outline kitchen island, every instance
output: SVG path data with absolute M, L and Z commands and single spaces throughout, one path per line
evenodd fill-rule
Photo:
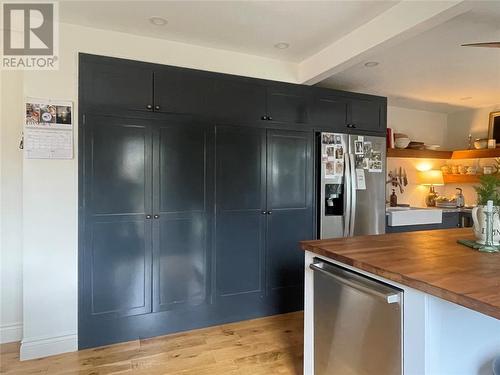
M 319 260 L 350 270 L 402 290 L 402 366 L 404 375 L 491 374 L 491 360 L 500 353 L 500 253 L 491 254 L 478 252 L 456 243 L 457 239 L 473 239 L 471 228 L 465 228 L 356 237 L 302 242 L 301 247 L 306 251 L 305 286 L 305 374 L 314 374 L 314 277 L 310 265 Z

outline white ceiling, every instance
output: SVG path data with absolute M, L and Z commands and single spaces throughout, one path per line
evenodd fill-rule
M 460 44 L 471 42 L 500 41 L 500 0 L 488 1 L 466 1 L 462 3 L 433 1 L 240 1 L 84 1 L 62 0 L 60 4 L 60 17 L 62 22 L 175 41 L 271 58 L 296 64 L 298 70 L 304 71 L 306 61 L 312 69 L 311 77 L 332 74 L 318 85 L 387 96 L 391 105 L 448 113 L 467 108 L 485 107 L 500 104 L 500 49 L 471 48 L 461 47 Z M 153 16 L 165 18 L 169 23 L 164 26 L 153 26 L 148 19 Z M 290 43 L 290 48 L 281 50 L 273 47 L 278 42 Z M 378 67 L 366 68 L 364 63 L 371 60 L 379 62 Z M 400 29 L 400 36 L 390 36 L 395 27 Z
M 448 113 L 467 108 L 476 108 L 500 104 L 500 49 L 460 47 L 464 43 L 494 41 L 500 41 L 500 1 L 488 2 L 474 2 L 473 9 L 434 28 L 401 43 L 371 55 L 363 61 L 321 82 L 321 86 L 378 94 L 389 97 L 389 104 L 400 106 Z M 363 65 L 369 59 L 380 63 L 377 67 L 368 68 Z
M 262 56 L 293 62 L 299 62 L 352 31 L 395 5 L 398 1 L 278 1 L 60 1 L 60 18 L 62 22 L 141 35 Z M 165 18 L 169 23 L 164 26 L 153 26 L 148 19 L 153 16 Z M 281 50 L 274 48 L 275 43 L 284 42 L 291 44 L 288 49 Z

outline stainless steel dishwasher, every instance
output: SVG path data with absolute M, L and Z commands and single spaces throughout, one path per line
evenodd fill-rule
M 310 267 L 314 272 L 314 375 L 399 375 L 403 373 L 402 364 L 402 317 L 403 291 L 386 284 L 315 258 Z

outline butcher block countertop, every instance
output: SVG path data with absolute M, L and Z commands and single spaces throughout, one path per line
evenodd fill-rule
M 333 259 L 337 261 L 455 303 L 498 319 L 500 319 L 500 253 L 480 253 L 457 243 L 457 239 L 473 239 L 472 228 L 465 228 L 388 234 L 301 242 L 302 249 Z

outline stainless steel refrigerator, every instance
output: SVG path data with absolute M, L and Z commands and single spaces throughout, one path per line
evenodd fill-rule
M 386 141 L 385 137 L 364 136 L 335 133 L 320 133 L 318 138 L 319 164 L 318 207 L 319 235 L 321 239 L 385 233 Z

